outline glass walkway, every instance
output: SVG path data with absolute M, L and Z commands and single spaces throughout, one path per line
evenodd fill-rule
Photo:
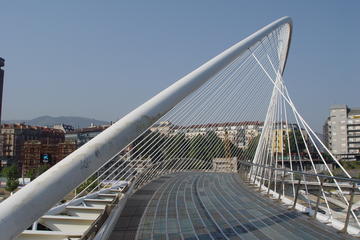
M 296 211 L 289 210 L 277 203 L 262 196 L 245 185 L 238 175 L 225 173 L 197 173 L 178 173 L 162 177 L 149 183 L 135 193 L 128 201 L 111 235 L 109 240 L 130 239 L 182 240 L 233 239 L 259 239 L 263 240 L 270 239 L 317 239 L 352 239 L 347 235 L 338 234 L 335 230 Z

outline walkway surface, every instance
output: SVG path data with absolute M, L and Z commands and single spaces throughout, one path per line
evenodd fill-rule
M 114 240 L 124 239 L 128 240 L 133 239 L 179 240 L 232 239 L 259 239 L 263 240 L 272 239 L 317 239 L 353 239 L 346 235 L 337 233 L 334 229 L 316 221 L 296 211 L 291 211 L 271 200 L 250 189 L 236 174 L 216 173 L 179 173 L 168 176 L 164 176 L 146 185 L 132 196 L 128 201 L 109 239 Z

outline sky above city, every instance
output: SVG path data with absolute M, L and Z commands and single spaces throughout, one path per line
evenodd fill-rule
M 61 116 L 79 116 L 111 121 L 117 120 L 154 95 L 208 60 L 255 31 L 282 16 L 291 16 L 294 23 L 293 37 L 285 77 L 289 91 L 299 111 L 315 130 L 321 131 L 321 127 L 329 113 L 329 107 L 334 104 L 346 104 L 351 107 L 360 107 L 360 8 L 360 1 L 355 0 L 343 1 L 339 0 L 307 1 L 222 1 L 216 0 L 196 1 L 74 1 L 0 1 L 0 56 L 5 58 L 5 79 L 3 101 L 3 119 L 31 119 L 42 115 Z

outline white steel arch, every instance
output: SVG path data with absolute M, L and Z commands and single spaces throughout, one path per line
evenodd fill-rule
M 288 54 L 292 30 L 292 20 L 288 17 L 283 17 L 266 26 L 223 52 L 173 84 L 134 110 L 86 144 L 74 152 L 12 196 L 0 204 L 0 231 L 2 240 L 9 240 L 14 238 L 58 202 L 66 195 L 100 167 L 108 159 L 114 156 L 121 149 L 127 145 L 183 99 L 197 89 L 241 55 L 253 46 L 261 41 L 277 29 L 284 26 L 288 27 L 287 35 L 283 36 L 283 40 L 282 48 L 279 53 L 280 59 L 280 71 L 283 72 Z

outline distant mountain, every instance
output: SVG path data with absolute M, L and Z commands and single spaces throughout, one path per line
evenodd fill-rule
M 91 124 L 98 125 L 102 125 L 109 124 L 109 122 L 93 119 L 83 117 L 63 116 L 58 117 L 46 116 L 42 116 L 31 120 L 6 120 L 1 122 L 4 123 L 24 123 L 28 125 L 39 126 L 45 126 L 52 127 L 53 125 L 60 124 L 65 124 L 73 126 L 75 128 L 82 128 L 90 126 Z

